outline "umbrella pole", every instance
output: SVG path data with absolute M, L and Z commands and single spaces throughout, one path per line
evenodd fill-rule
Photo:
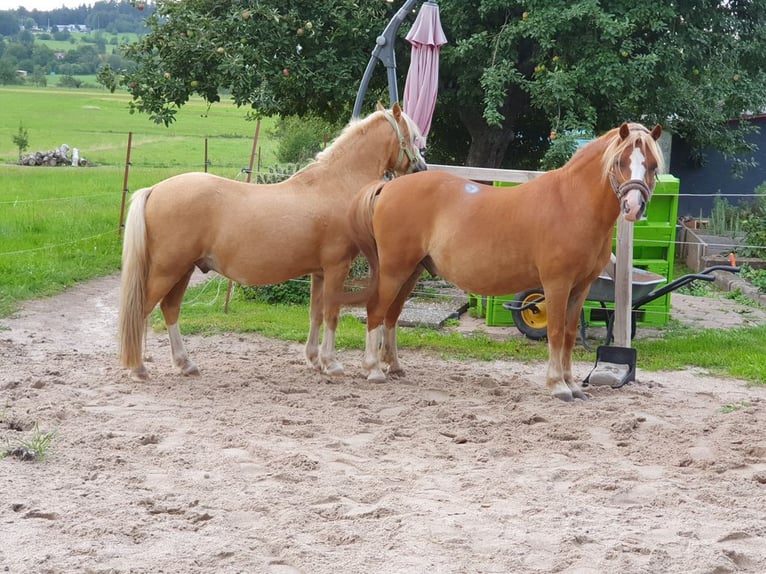
M 361 82 L 355 101 L 352 117 L 356 119 L 360 116 L 362 105 L 377 60 L 381 61 L 387 70 L 389 96 L 391 105 L 399 101 L 396 74 L 396 68 L 394 48 L 394 44 L 396 33 L 417 0 L 406 0 L 405 4 L 399 9 L 384 30 L 383 34 L 377 37 L 375 46 Z

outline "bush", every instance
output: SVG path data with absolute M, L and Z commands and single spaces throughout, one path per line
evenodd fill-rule
M 740 275 L 749 281 L 762 293 L 766 293 L 766 269 L 755 269 L 745 263 L 741 268 Z
M 305 276 L 298 279 L 291 280 L 281 283 L 272 285 L 253 287 L 243 287 L 243 296 L 247 299 L 269 304 L 306 305 L 310 302 L 310 276 Z
M 573 155 L 577 148 L 577 139 L 583 137 L 570 132 L 558 134 L 551 142 L 551 144 L 541 161 L 540 169 L 544 171 L 548 171 L 562 167 Z
M 744 233 L 744 241 L 745 245 L 741 250 L 741 255 L 747 257 L 766 258 L 766 182 L 755 189 L 755 198 L 749 206 L 743 209 L 741 217 L 741 226 Z
M 316 116 L 287 116 L 279 119 L 276 123 L 272 135 L 278 140 L 277 155 L 278 162 L 304 164 L 313 159 L 315 155 L 325 147 L 325 142 L 329 142 L 339 131 L 339 126 L 330 123 Z
M 59 81 L 59 86 L 63 87 L 74 88 L 78 88 L 82 87 L 82 81 L 79 79 L 71 75 L 66 75 L 61 77 Z

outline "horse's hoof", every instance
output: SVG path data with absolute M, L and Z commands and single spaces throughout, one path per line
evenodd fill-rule
M 185 376 L 199 376 L 200 372 L 196 365 L 190 363 L 186 365 L 186 366 L 182 368 L 181 373 Z
M 552 396 L 561 400 L 565 402 L 572 402 L 573 400 L 573 396 L 571 392 L 569 391 L 560 391 L 552 393 Z
M 382 383 L 386 382 L 386 375 L 381 370 L 376 372 L 371 372 L 367 377 L 367 381 L 375 383 Z
M 344 374 L 344 368 L 342 364 L 336 362 L 328 366 L 323 369 L 326 374 L 332 376 L 340 376 Z
M 586 394 L 582 389 L 578 387 L 573 387 L 575 388 L 571 388 L 571 393 L 573 398 L 575 399 L 588 400 L 590 396 Z
M 149 376 L 148 372 L 143 365 L 139 368 L 131 369 L 130 374 L 130 379 L 136 382 L 145 382 L 149 380 Z

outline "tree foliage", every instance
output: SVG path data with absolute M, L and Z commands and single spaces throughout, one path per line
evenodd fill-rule
M 443 26 L 449 42 L 441 51 L 439 96 L 430 138 L 429 158 L 478 165 L 498 166 L 510 161 L 516 166 L 527 165 L 520 158 L 538 158 L 548 148 L 550 131 L 599 133 L 626 120 L 660 124 L 683 137 L 697 150 L 712 146 L 747 164 L 750 151 L 743 136 L 751 125 L 734 121 L 744 113 L 766 109 L 766 0 L 648 0 L 638 3 L 626 0 L 439 0 Z M 121 76 L 133 96 L 135 109 L 149 114 L 156 122 L 171 123 L 175 112 L 195 92 L 215 103 L 224 89 L 238 103 L 265 114 L 317 114 L 332 120 L 347 119 L 374 42 L 399 6 L 376 0 L 190 0 L 183 2 L 158 0 L 156 14 L 147 20 L 152 33 L 129 48 L 127 55 L 138 64 L 135 70 Z M 410 49 L 403 39 L 397 49 L 400 83 L 405 75 Z M 369 100 L 385 93 L 385 74 L 381 71 L 373 80 Z M 402 37 L 411 23 L 407 22 L 401 28 Z
M 195 91 L 210 102 L 218 101 L 221 90 L 226 90 L 237 105 L 248 106 L 265 115 L 318 114 L 333 121 L 342 118 L 346 120 L 374 40 L 389 12 L 386 3 L 378 1 L 328 0 L 321 2 L 304 0 L 251 2 L 234 0 L 190 0 L 186 2 L 160 1 L 157 6 L 157 13 L 146 20 L 151 33 L 128 49 L 126 55 L 138 64 L 135 71 L 125 74 L 123 80 L 133 96 L 136 110 L 148 113 L 155 122 L 169 124 L 177 111 Z

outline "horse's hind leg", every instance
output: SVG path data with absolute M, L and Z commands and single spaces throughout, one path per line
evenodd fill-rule
M 190 278 L 195 268 L 191 268 L 170 290 L 161 300 L 160 305 L 166 324 L 170 341 L 173 364 L 180 369 L 183 375 L 199 375 L 199 371 L 197 367 L 189 358 L 185 348 L 178 324 L 181 303 Z
M 404 371 L 399 362 L 398 356 L 397 337 L 397 331 L 398 319 L 408 298 L 418 281 L 422 273 L 422 268 L 418 267 L 416 271 L 407 279 L 401 287 L 399 292 L 387 311 L 384 322 L 384 327 L 380 351 L 380 360 L 388 365 L 388 374 L 394 374 L 403 375 Z
M 317 370 L 321 370 L 322 366 L 319 357 L 319 335 L 323 320 L 323 297 L 324 279 L 321 274 L 316 273 L 311 275 L 310 300 L 310 327 L 305 348 L 305 354 L 308 364 Z

